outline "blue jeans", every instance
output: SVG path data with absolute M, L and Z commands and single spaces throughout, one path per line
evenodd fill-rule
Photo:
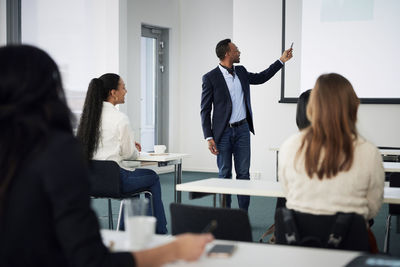
M 219 170 L 219 177 L 232 179 L 232 155 L 234 159 L 235 170 L 237 175 L 236 179 L 242 179 L 249 180 L 250 178 L 249 172 L 250 164 L 250 133 L 248 124 L 246 123 L 235 128 L 227 127 L 218 143 L 216 145 L 219 152 L 217 156 L 217 163 Z M 250 200 L 250 196 L 242 195 L 237 195 L 239 208 L 248 211 Z M 226 203 L 227 207 L 231 207 L 231 195 L 226 195 Z
M 161 188 L 160 184 L 159 177 L 153 170 L 145 169 L 135 169 L 134 171 L 130 171 L 120 168 L 120 178 L 122 186 L 122 191 L 125 193 L 136 191 L 141 189 L 150 191 L 152 193 L 153 199 L 154 215 L 157 219 L 156 228 L 156 234 L 167 234 L 167 229 L 166 227 L 167 223 L 165 213 L 161 197 Z M 123 211 L 122 214 L 120 228 L 124 229 Z M 151 215 L 150 204 L 148 214 Z

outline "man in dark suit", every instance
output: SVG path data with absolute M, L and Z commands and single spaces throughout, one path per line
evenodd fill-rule
M 280 59 L 276 61 L 267 69 L 259 73 L 250 73 L 242 66 L 233 66 L 233 63 L 240 63 L 240 52 L 235 44 L 230 39 L 226 39 L 219 42 L 216 47 L 216 52 L 217 56 L 220 60 L 220 65 L 203 76 L 202 81 L 201 115 L 204 137 L 208 142 L 208 147 L 212 154 L 217 155 L 217 162 L 220 178 L 232 178 L 232 156 L 233 154 L 237 179 L 250 179 L 249 175 L 250 161 L 250 130 L 254 135 L 254 131 L 250 95 L 250 84 L 262 84 L 269 80 L 274 74 L 280 70 L 285 62 L 292 58 L 292 48 L 285 50 Z M 250 196 L 238 196 L 239 207 L 247 211 L 250 201 Z M 231 195 L 226 195 L 226 202 L 227 207 L 231 207 Z

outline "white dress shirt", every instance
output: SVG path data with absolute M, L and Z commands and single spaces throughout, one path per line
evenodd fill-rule
M 232 103 L 232 109 L 231 116 L 228 123 L 234 123 L 242 120 L 247 117 L 246 104 L 245 106 L 244 95 L 240 80 L 234 71 L 234 75 L 230 74 L 224 67 L 219 64 L 218 66 L 223 75 L 229 91 Z M 206 139 L 207 141 L 213 139 L 213 137 L 207 137 Z M 280 63 L 284 66 L 284 64 L 279 58 Z M 235 70 L 235 65 L 231 67 Z
M 234 123 L 242 120 L 246 118 L 246 108 L 244 100 L 244 96 L 240 80 L 239 79 L 235 72 L 233 73 L 236 75 L 231 75 L 225 68 L 220 65 L 218 65 L 219 68 L 222 73 L 226 83 L 229 90 L 230 95 L 232 103 L 232 111 L 229 123 Z M 234 69 L 234 65 L 232 68 Z
M 126 159 L 135 159 L 138 157 L 139 153 L 135 145 L 134 135 L 130 125 L 128 117 L 117 109 L 114 105 L 108 102 L 103 102 L 103 106 L 100 124 L 100 137 L 98 147 L 94 154 L 93 159 L 98 160 L 112 160 L 118 163 L 123 168 L 129 170 L 134 170 L 126 166 L 123 166 L 122 161 Z
M 352 165 L 348 171 L 341 171 L 336 176 L 329 179 L 325 177 L 320 181 L 315 175 L 310 179 L 305 169 L 305 157 L 303 152 L 298 156 L 297 161 L 295 161 L 298 150 L 301 144 L 304 133 L 303 131 L 292 136 L 284 142 L 279 151 L 279 169 L 278 177 L 282 184 L 287 201 L 286 204 L 287 208 L 302 212 L 320 215 L 330 215 L 339 212 L 354 212 L 364 216 L 368 220 L 377 215 L 383 201 L 384 181 L 384 172 L 381 155 L 378 149 L 371 143 L 359 136 L 355 142 L 354 156 Z

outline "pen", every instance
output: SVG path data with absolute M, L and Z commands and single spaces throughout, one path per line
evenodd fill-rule
M 210 233 L 214 231 L 217 227 L 217 225 L 218 225 L 216 220 L 210 220 L 212 221 L 208 224 L 207 225 L 202 231 L 202 233 Z

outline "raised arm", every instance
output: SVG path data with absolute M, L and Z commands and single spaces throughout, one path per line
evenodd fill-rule
M 282 55 L 279 60 L 276 61 L 263 71 L 259 73 L 248 73 L 248 77 L 250 85 L 251 84 L 260 84 L 264 83 L 270 79 L 283 67 L 283 63 L 284 63 L 291 59 L 293 56 L 292 51 L 294 50 L 291 48 L 289 49 L 284 51 Z

